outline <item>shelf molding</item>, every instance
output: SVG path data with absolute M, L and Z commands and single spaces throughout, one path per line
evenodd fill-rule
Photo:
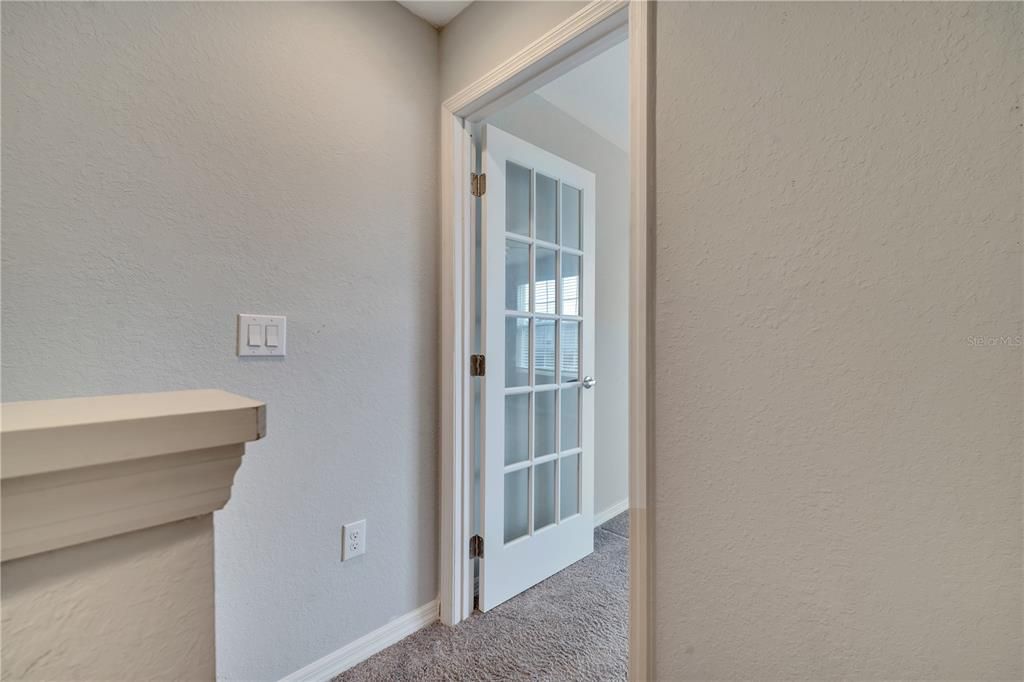
M 228 502 L 235 473 L 241 463 L 246 443 L 265 436 L 266 404 L 219 390 L 182 391 L 6 403 L 0 405 L 0 446 L 3 454 L 0 487 L 0 560 L 7 561 L 197 516 L 222 508 Z

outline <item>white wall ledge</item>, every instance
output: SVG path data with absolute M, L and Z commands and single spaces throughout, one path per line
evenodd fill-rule
M 158 393 L 7 403 L 0 406 L 0 429 L 2 501 L 2 533 L 0 558 L 5 561 L 208 513 L 224 506 L 229 498 L 234 474 L 240 464 L 245 442 L 261 439 L 265 432 L 265 404 L 215 389 Z

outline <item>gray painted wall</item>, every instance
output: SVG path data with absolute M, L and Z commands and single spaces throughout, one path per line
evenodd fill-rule
M 596 366 L 594 374 L 599 382 L 591 392 L 595 405 L 595 514 L 628 498 L 628 289 L 629 249 L 629 154 L 536 94 L 526 97 L 493 116 L 487 122 L 595 173 L 597 177 L 596 256 L 597 260 L 596 305 Z
M 236 479 L 232 499 L 215 520 L 218 673 L 223 679 L 276 680 L 435 598 L 437 515 L 437 194 L 438 37 L 436 31 L 394 3 L 4 3 L 2 44 L 3 398 L 9 400 L 206 387 L 224 388 L 268 402 L 268 436 L 250 447 Z M 286 314 L 289 322 L 288 358 L 241 361 L 233 355 L 237 312 Z M 368 520 L 368 555 L 340 564 L 340 524 L 363 518 Z
M 657 230 L 655 336 L 655 606 L 658 679 L 1021 679 L 1022 357 L 1019 345 L 977 345 L 976 336 L 1021 337 L 1022 22 L 1020 4 L 872 3 L 659 3 L 657 10 Z

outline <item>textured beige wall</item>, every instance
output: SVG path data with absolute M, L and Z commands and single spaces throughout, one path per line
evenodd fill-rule
M 1022 361 L 1021 197 L 1022 193 L 1021 4 L 660 3 L 657 12 L 657 240 L 655 333 L 656 664 L 660 679 L 1020 679 L 1022 675 Z M 1009 337 L 1010 345 L 978 346 L 977 336 Z
M 440 32 L 440 80 L 441 100 L 446 99 L 484 75 L 587 5 L 586 1 L 489 1 L 473 2 Z
M 2 563 L 2 677 L 6 680 L 213 680 L 215 672 L 213 535 L 212 514 Z

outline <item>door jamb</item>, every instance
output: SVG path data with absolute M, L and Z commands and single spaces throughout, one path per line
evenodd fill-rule
M 471 615 L 473 607 L 473 576 L 469 548 L 472 494 L 472 387 L 469 370 L 473 314 L 470 174 L 473 170 L 467 124 L 479 120 L 571 69 L 620 40 L 628 24 L 630 72 L 630 290 L 629 349 L 630 594 L 629 679 L 653 679 L 653 583 L 652 504 L 653 485 L 651 389 L 652 348 L 654 151 L 653 126 L 655 3 L 644 0 L 613 1 L 599 0 L 592 2 L 515 55 L 444 102 L 441 108 L 441 337 L 440 380 L 441 438 L 439 590 L 440 619 L 451 626 Z

